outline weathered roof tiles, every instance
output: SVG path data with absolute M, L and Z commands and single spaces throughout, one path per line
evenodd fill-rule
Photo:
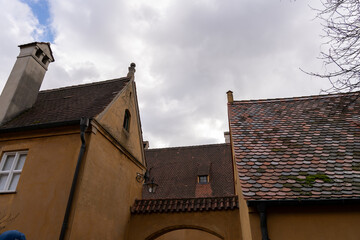
M 231 135 L 233 141 L 236 164 L 244 197 L 248 200 L 307 199 L 322 199 L 355 198 L 360 197 L 360 92 L 353 93 L 296 98 L 249 101 L 236 101 L 228 106 Z
M 140 200 L 136 200 L 134 204 L 131 208 L 131 213 L 134 214 L 167 213 L 186 212 L 211 211 L 216 211 L 231 210 L 238 209 L 238 200 L 237 196 L 231 196 L 227 197 L 223 197 L 201 198 L 194 198 L 172 199 L 158 199 Z
M 32 108 L 20 114 L 16 117 L 0 126 L 0 130 L 37 126 L 41 125 L 80 120 L 81 117 L 86 117 L 91 118 L 102 112 L 105 108 L 126 85 L 131 79 L 126 77 L 106 81 L 67 87 L 42 91 L 40 91 L 37 99 Z

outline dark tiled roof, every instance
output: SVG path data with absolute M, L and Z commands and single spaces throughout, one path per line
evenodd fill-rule
M 360 197 L 360 92 L 353 93 L 305 97 L 299 98 L 247 101 L 238 101 L 228 105 L 230 126 L 234 147 L 236 163 L 244 197 L 248 200 L 305 199 L 325 199 L 356 198 Z
M 153 181 L 159 185 L 155 193 L 149 193 L 144 187 L 143 192 L 143 199 L 180 198 L 209 197 L 215 197 L 230 196 L 234 195 L 234 190 L 233 171 L 231 155 L 231 149 L 229 144 L 216 144 L 209 145 L 155 149 L 151 149 L 145 150 L 145 157 L 148 169 L 150 169 L 150 177 L 155 179 Z M 199 184 L 197 179 L 198 175 L 209 175 L 209 184 Z
M 207 211 L 232 210 L 238 209 L 238 200 L 237 196 L 231 196 L 229 197 L 223 197 L 201 198 L 172 199 L 139 200 L 136 200 L 134 205 L 131 208 L 131 214 L 165 213 L 188 212 Z
M 82 117 L 86 117 L 91 118 L 102 112 L 104 109 L 124 87 L 129 82 L 130 78 L 121 78 L 117 79 L 68 87 L 50 90 L 40 91 L 37 100 L 32 108 L 22 113 L 13 119 L 2 125 L 0 129 L 7 129 L 40 125 L 78 120 Z

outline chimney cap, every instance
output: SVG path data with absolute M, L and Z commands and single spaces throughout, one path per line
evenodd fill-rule
M 36 46 L 40 48 L 46 53 L 47 53 L 48 56 L 51 62 L 54 62 L 55 60 L 54 56 L 53 55 L 52 50 L 50 46 L 50 42 L 30 42 L 32 43 L 22 44 L 23 45 L 19 45 L 17 46 L 21 49 L 32 46 Z M 47 47 L 41 47 L 41 45 L 47 45 Z
M 227 97 L 228 103 L 233 103 L 234 99 L 233 101 L 233 93 L 230 89 L 228 92 L 227 90 Z

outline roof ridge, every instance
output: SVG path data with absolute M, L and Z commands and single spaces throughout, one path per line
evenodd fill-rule
M 101 81 L 88 83 L 75 85 L 63 87 L 51 89 L 42 90 L 38 93 L 45 93 L 49 92 L 58 91 L 69 89 L 84 87 L 95 85 L 99 85 L 113 82 L 118 81 L 123 81 L 128 80 L 129 82 L 131 78 L 129 77 L 120 77 L 122 78 L 118 78 Z
M 299 101 L 312 100 L 324 98 L 328 98 L 339 97 L 349 95 L 353 95 L 360 94 L 360 91 L 357 91 L 353 92 L 341 93 L 329 94 L 317 95 L 303 96 L 295 97 L 275 98 L 265 99 L 245 100 L 237 100 L 232 103 L 235 104 L 247 104 L 258 103 L 277 102 L 282 102 L 287 101 L 285 102 L 294 101 Z
M 224 145 L 229 145 L 230 147 L 230 143 L 216 143 L 214 144 L 204 144 L 198 145 L 182 146 L 171 147 L 157 148 L 145 149 L 145 151 L 158 150 L 166 150 L 171 149 L 188 148 L 193 148 L 204 147 L 208 147 Z

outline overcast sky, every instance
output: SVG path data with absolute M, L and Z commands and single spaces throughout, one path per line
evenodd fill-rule
M 299 68 L 311 71 L 321 71 L 323 67 L 322 63 L 318 58 L 321 47 L 321 29 L 319 21 L 314 20 L 315 14 L 308 5 L 311 1 L 271 0 L 139 0 L 135 1 L 113 0 L 0 0 L 0 44 L 0 88 L 2 89 L 19 52 L 17 45 L 37 41 L 50 41 L 56 61 L 51 64 L 43 82 L 42 89 L 46 89 L 104 80 L 126 76 L 130 62 L 136 62 L 136 80 L 144 140 L 150 140 L 150 147 L 181 146 L 224 142 L 223 132 L 228 130 L 226 92 L 232 89 L 235 100 L 273 98 L 312 95 L 318 94 L 329 85 L 327 81 L 311 77 L 301 72 Z M 311 4 L 316 7 L 318 0 L 312 0 Z

